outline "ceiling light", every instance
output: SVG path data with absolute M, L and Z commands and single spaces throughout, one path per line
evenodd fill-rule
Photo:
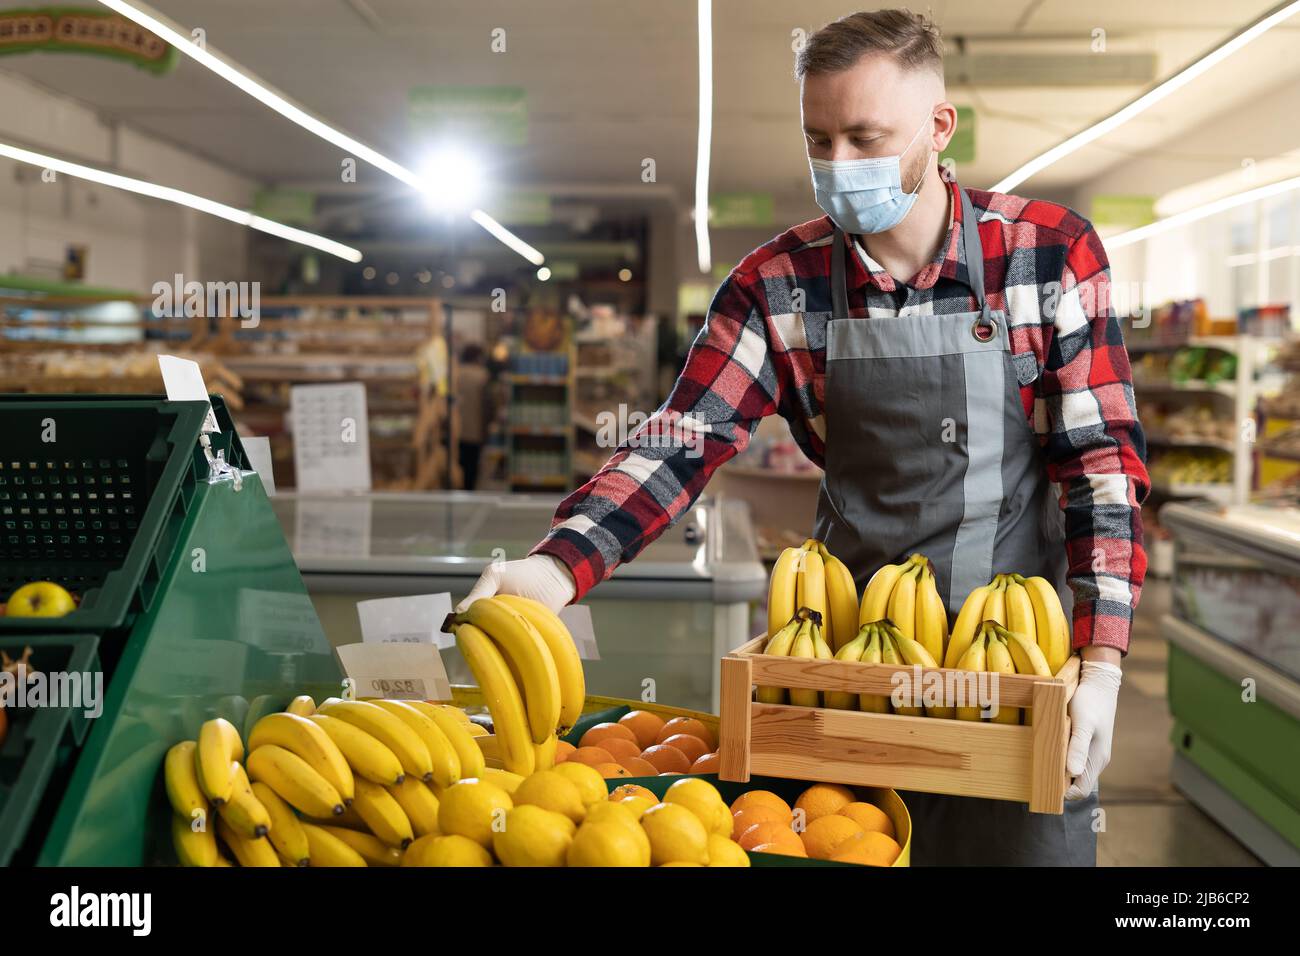
M 440 150 L 428 157 L 420 168 L 421 189 L 430 208 L 440 212 L 464 212 L 473 208 L 482 190 L 481 165 L 465 152 L 455 148 L 448 147 Z
M 334 255 L 354 263 L 361 261 L 363 255 L 356 249 L 319 235 L 280 223 L 228 205 L 177 189 L 71 162 L 6 144 L 0 143 L 0 156 L 88 181 L 181 205 Z
M 701 273 L 709 273 L 711 269 L 711 249 L 708 229 L 709 191 L 709 172 L 711 156 L 713 93 L 712 36 L 712 0 L 698 0 L 698 33 L 699 89 L 696 178 L 695 183 L 695 226 L 698 265 Z
M 536 271 L 536 276 L 539 280 L 544 282 L 549 280 L 552 274 L 550 268 L 543 266 Z
M 545 261 L 545 257 L 537 250 L 509 231 L 487 213 L 480 209 L 474 209 L 470 215 L 472 219 L 492 235 L 535 265 L 540 265 Z
M 622 268 L 618 273 L 618 277 L 620 281 L 627 282 L 631 280 L 632 276 L 631 270 L 627 268 Z
M 1107 249 L 1120 248 L 1187 224 L 1198 221 L 1231 209 L 1300 188 L 1300 175 L 1223 198 L 1179 213 L 1106 239 L 1103 243 Z
M 1300 0 L 1295 0 L 1278 8 L 1248 26 L 1208 53 L 1188 65 L 1117 111 L 1030 160 L 990 188 L 995 192 L 1007 192 L 1044 169 L 1117 128 L 1167 97 L 1274 27 L 1300 12 Z

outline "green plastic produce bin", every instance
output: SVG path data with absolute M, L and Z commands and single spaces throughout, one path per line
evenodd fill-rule
M 74 759 L 92 723 L 80 705 L 57 707 L 5 707 L 8 729 L 0 751 L 0 867 L 24 860 L 13 859 L 32 827 L 46 827 L 52 818 L 62 786 L 53 782 L 69 774 Z M 41 635 L 0 636 L 0 650 L 17 659 L 28 645 L 33 648 L 32 667 L 40 672 L 93 673 L 99 671 L 98 637 L 89 634 Z
M 61 632 L 105 634 L 125 629 L 131 618 L 150 607 L 196 482 L 207 477 L 207 462 L 199 443 L 207 407 L 201 402 L 170 402 L 155 396 L 0 396 L 0 583 L 0 601 L 26 582 L 50 580 L 81 596 L 78 609 L 60 618 L 0 617 L 0 635 L 20 632 L 31 635 Z M 242 452 L 232 434 L 213 438 L 229 460 L 242 463 Z M 212 402 L 220 420 L 230 420 L 219 398 Z

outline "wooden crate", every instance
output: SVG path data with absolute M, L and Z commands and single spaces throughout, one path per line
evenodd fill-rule
M 769 656 L 761 653 L 768 637 L 760 635 L 722 659 L 721 688 L 720 779 L 741 782 L 762 775 L 1027 802 L 1032 812 L 1061 813 L 1069 780 L 1064 767 L 1069 734 L 1067 706 L 1078 684 L 1080 659 L 1073 655 L 1054 678 L 1001 674 L 998 685 L 1000 706 L 1034 708 L 1031 726 L 759 703 L 753 700 L 753 685 L 890 695 L 895 671 L 915 672 L 913 667 Z M 943 676 L 947 668 L 920 668 Z

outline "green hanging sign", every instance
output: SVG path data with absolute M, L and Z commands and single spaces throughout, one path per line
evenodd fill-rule
M 1098 194 L 1092 197 L 1091 218 L 1094 225 L 1136 228 L 1155 221 L 1155 197 L 1150 195 L 1106 194 Z
M 412 133 L 429 138 L 478 144 L 522 146 L 528 143 L 528 119 L 525 90 L 521 87 L 497 86 L 460 86 L 444 85 L 413 87 L 408 94 L 408 124 Z
M 125 60 L 156 74 L 162 74 L 174 69 L 179 56 L 178 51 L 156 35 L 116 13 L 95 8 L 48 7 L 5 10 L 0 11 L 0 55 L 39 52 L 85 53 Z

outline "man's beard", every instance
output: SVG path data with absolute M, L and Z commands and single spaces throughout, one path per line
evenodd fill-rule
M 927 148 L 924 152 L 915 157 L 907 166 L 906 170 L 900 174 L 900 185 L 904 192 L 909 194 L 917 190 L 922 180 L 928 171 L 931 154 L 931 149 Z

